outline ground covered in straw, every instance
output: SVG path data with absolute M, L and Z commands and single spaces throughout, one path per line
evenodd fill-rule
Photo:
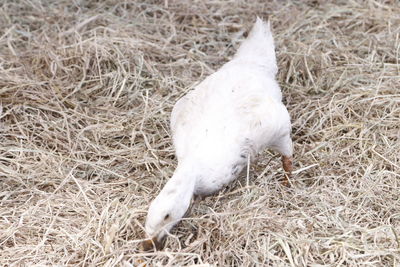
M 211 264 L 237 266 L 261 265 L 280 266 L 367 266 L 398 266 L 400 262 L 400 64 L 400 5 L 398 1 L 197 1 L 85 1 L 15 0 L 0 3 L 0 261 L 1 266 L 39 265 L 102 266 Z M 245 176 L 219 194 L 192 205 L 190 214 L 172 233 L 163 252 L 141 253 L 138 245 L 144 235 L 143 226 L 148 206 L 174 171 L 176 164 L 169 128 L 169 115 L 174 103 L 193 86 L 230 59 L 257 16 L 270 17 L 275 36 L 279 69 L 278 79 L 293 122 L 293 137 L 295 145 L 295 172 L 290 189 L 281 186 L 282 171 L 278 154 L 266 150 L 250 168 L 249 184 Z

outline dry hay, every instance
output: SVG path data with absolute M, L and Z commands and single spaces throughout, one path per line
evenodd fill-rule
M 243 266 L 262 264 L 273 266 L 316 266 L 320 265 L 375 266 L 397 266 L 400 262 L 400 178 L 400 54 L 400 5 L 398 1 L 257 1 L 81 1 L 12 0 L 0 2 L 0 92 L 2 111 L 0 121 L 0 266 L 39 265 L 71 265 L 128 266 L 143 263 L 154 265 L 180 265 L 205 264 Z M 143 226 L 148 205 L 172 174 L 176 164 L 169 131 L 169 115 L 174 102 L 194 85 L 229 60 L 255 20 L 255 15 L 272 19 L 280 71 L 278 76 L 293 123 L 296 174 L 291 189 L 283 188 L 278 180 L 283 176 L 278 155 L 266 151 L 252 167 L 248 186 L 244 177 L 222 192 L 192 205 L 190 215 L 172 233 L 163 252 L 139 253 L 138 245 L 144 233 Z

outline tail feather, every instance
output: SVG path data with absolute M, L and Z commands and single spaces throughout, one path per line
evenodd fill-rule
M 275 75 L 277 73 L 277 69 L 275 51 L 274 40 L 270 29 L 270 25 L 269 21 L 265 22 L 258 17 L 255 23 L 246 40 L 242 43 L 237 52 L 234 59 L 242 59 L 250 61 L 265 66 L 269 70 Z

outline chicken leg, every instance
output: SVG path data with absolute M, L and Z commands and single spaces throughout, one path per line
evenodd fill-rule
M 284 178 L 283 185 L 287 187 L 290 187 L 289 179 L 291 178 L 293 169 L 292 162 L 292 157 L 282 155 L 282 162 L 283 168 L 285 172 Z

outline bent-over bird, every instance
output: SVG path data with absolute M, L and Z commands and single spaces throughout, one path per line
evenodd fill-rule
M 283 167 L 289 177 L 292 170 L 292 155 L 291 124 L 288 112 L 282 101 L 282 96 L 280 88 L 275 78 L 277 70 L 274 42 L 270 29 L 270 25 L 258 18 L 246 40 L 242 43 L 233 59 L 224 65 L 217 71 L 208 77 L 176 103 L 173 109 L 171 117 L 171 129 L 178 162 L 175 172 L 158 195 L 151 204 L 148 212 L 145 229 L 149 239 L 142 243 L 144 251 L 155 247 L 160 249 L 164 237 L 171 229 L 185 214 L 194 195 L 209 195 L 219 190 L 238 177 L 243 168 L 247 166 L 248 158 L 253 159 L 258 153 L 267 148 L 275 150 L 282 155 Z

